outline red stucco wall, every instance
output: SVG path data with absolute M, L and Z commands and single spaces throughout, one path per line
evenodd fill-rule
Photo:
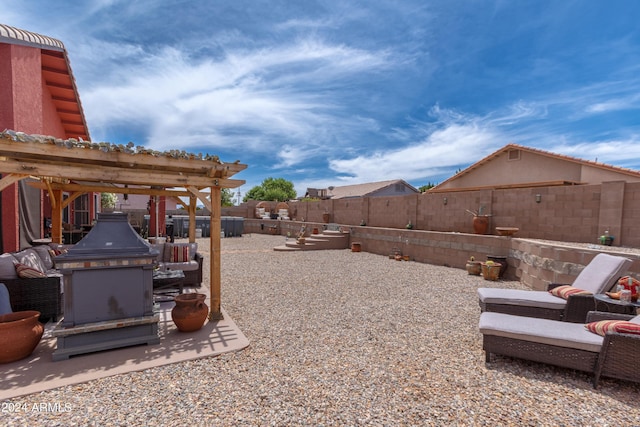
M 0 96 L 3 101 L 0 105 L 0 129 L 11 129 L 33 134 L 45 134 L 60 137 L 65 137 L 60 120 L 42 78 L 41 67 L 41 52 L 38 48 L 0 43 Z M 15 184 L 1 192 L 2 202 L 2 251 L 11 251 L 19 249 L 18 189 Z M 49 210 L 42 216 L 50 216 L 50 206 L 44 202 L 43 208 Z

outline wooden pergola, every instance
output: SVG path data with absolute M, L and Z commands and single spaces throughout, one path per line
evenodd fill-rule
M 246 181 L 229 178 L 247 167 L 243 164 L 221 162 L 217 156 L 202 156 L 175 150 L 160 152 L 138 147 L 118 145 L 103 142 L 96 143 L 72 139 L 63 140 L 58 138 L 24 134 L 10 131 L 0 133 L 0 190 L 28 177 L 36 179 L 31 184 L 48 192 L 52 209 L 52 243 L 62 243 L 62 211 L 76 198 L 88 192 L 112 192 L 172 197 L 185 206 L 189 214 L 189 241 L 194 243 L 196 223 L 195 219 L 197 199 L 210 211 L 210 310 L 209 319 L 222 319 L 221 306 L 220 235 L 221 228 L 220 213 L 222 188 L 236 188 Z M 69 197 L 63 199 L 63 192 L 69 193 Z M 188 204 L 180 198 L 188 198 Z

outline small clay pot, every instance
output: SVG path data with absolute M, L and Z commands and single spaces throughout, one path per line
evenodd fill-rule
M 469 275 L 480 275 L 481 273 L 481 263 L 478 261 L 468 261 L 466 265 L 466 269 L 467 269 Z
M 178 294 L 174 299 L 176 304 L 171 313 L 172 319 L 179 331 L 186 332 L 192 332 L 201 329 L 207 317 L 208 311 L 208 307 L 204 302 L 206 295 L 199 293 Z
M 19 311 L 6 314 L 0 316 L 0 363 L 7 363 L 26 358 L 32 353 L 38 344 L 43 334 L 44 328 L 43 324 L 38 321 L 41 313 L 37 311 Z

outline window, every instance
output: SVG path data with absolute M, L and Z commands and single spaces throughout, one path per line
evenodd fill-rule
M 516 160 L 520 160 L 520 150 L 516 149 L 511 149 L 513 150 L 508 150 L 508 159 L 509 161 Z

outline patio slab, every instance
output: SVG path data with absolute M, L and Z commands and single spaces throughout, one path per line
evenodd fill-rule
M 246 348 L 250 343 L 223 308 L 224 320 L 207 321 L 199 331 L 187 333 L 179 332 L 171 319 L 171 310 L 174 306 L 174 302 L 165 302 L 160 305 L 158 326 L 160 343 L 156 345 L 141 345 L 81 355 L 65 360 L 54 362 L 52 356 L 56 348 L 56 339 L 52 335 L 53 324 L 47 324 L 42 340 L 30 357 L 11 363 L 0 365 L 2 376 L 0 380 L 0 400 L 12 398 L 64 386 L 124 373 L 144 370 L 150 368 L 237 351 Z

